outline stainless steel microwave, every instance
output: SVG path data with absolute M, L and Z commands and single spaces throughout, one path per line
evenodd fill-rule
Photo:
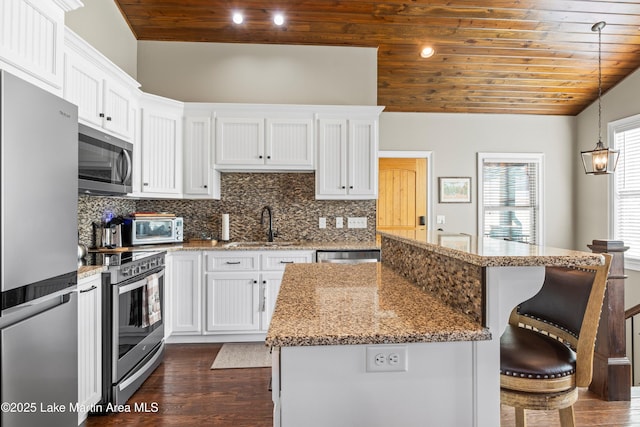
M 132 246 L 165 243 L 178 243 L 183 241 L 183 217 L 149 217 L 147 218 L 129 218 L 125 219 L 124 230 L 123 229 L 125 243 Z
M 127 142 L 85 125 L 79 124 L 78 162 L 79 178 L 78 183 L 79 193 L 90 194 L 115 195 L 124 195 L 132 192 L 132 167 L 133 145 Z

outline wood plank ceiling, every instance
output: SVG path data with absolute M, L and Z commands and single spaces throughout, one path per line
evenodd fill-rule
M 595 22 L 606 21 L 607 25 L 602 32 L 602 93 L 640 67 L 640 2 L 635 0 L 345 0 L 115 0 L 138 40 L 188 41 L 227 43 L 252 43 L 378 47 L 378 104 L 386 106 L 386 111 L 409 112 L 500 113 L 557 115 L 576 115 L 598 98 L 598 33 L 590 30 Z M 432 45 L 437 53 L 430 59 L 420 58 L 420 50 L 427 45 Z M 272 17 L 275 12 L 284 13 L 285 23 L 279 27 L 273 24 Z M 244 23 L 236 26 L 231 19 L 234 11 L 243 12 Z

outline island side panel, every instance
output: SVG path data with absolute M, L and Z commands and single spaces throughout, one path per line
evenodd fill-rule
M 395 344 L 386 346 L 403 346 L 407 347 L 408 369 L 403 372 L 366 372 L 366 347 L 386 347 L 383 345 L 307 346 L 280 348 L 280 426 L 285 427 L 351 427 L 356 426 L 379 427 L 399 426 L 408 427 L 423 427 L 427 425 L 446 427 L 473 426 L 476 417 L 473 413 L 474 372 L 472 342 L 440 342 L 428 343 Z
M 424 247 L 413 245 L 381 235 L 383 263 L 390 267 L 425 291 L 433 295 L 453 308 L 469 316 L 475 321 L 486 326 L 485 315 L 483 311 L 484 303 L 483 295 L 484 291 L 483 279 L 484 273 L 482 267 L 441 254 L 436 253 Z
M 492 335 L 492 340 L 474 342 L 474 369 L 476 373 L 474 388 L 476 421 L 473 426 L 500 426 L 500 337 L 506 327 L 511 311 L 520 303 L 534 296 L 541 288 L 544 280 L 545 266 L 531 266 L 529 267 L 486 267 L 486 301 L 487 325 Z

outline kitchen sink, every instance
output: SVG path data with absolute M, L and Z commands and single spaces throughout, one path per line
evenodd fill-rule
M 268 242 L 252 241 L 247 242 L 232 242 L 225 245 L 225 247 L 229 248 L 233 248 L 235 247 L 239 248 L 258 247 L 281 247 L 298 246 L 302 244 L 299 242 L 284 241 L 282 242 Z

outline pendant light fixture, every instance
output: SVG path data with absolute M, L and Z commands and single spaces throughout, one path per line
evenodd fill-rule
M 586 174 L 600 175 L 601 174 L 610 174 L 614 172 L 618 161 L 619 151 L 610 149 L 605 147 L 602 141 L 602 110 L 601 106 L 602 86 L 601 46 L 601 31 L 607 25 L 603 20 L 594 24 L 590 30 L 598 32 L 598 141 L 594 150 L 581 152 L 583 166 Z

